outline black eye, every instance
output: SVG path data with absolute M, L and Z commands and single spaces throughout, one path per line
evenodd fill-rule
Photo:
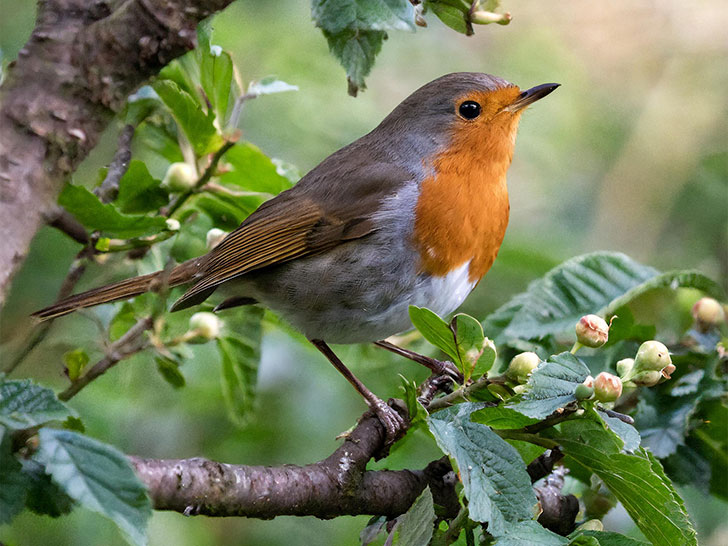
M 469 100 L 462 103 L 459 108 L 459 114 L 464 118 L 470 120 L 477 118 L 481 112 L 481 108 L 480 104 L 474 101 Z

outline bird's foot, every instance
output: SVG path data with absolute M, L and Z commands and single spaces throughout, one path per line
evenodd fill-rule
M 384 446 L 386 450 L 399 439 L 404 435 L 408 427 L 407 421 L 400 413 L 397 409 L 387 404 L 382 400 L 378 398 L 371 402 L 370 406 L 372 410 L 378 418 L 384 429 L 385 435 L 385 439 Z M 391 403 L 396 403 L 397 401 L 392 400 Z

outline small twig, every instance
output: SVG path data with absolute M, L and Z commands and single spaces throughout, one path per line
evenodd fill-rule
M 554 440 L 541 437 L 536 434 L 527 433 L 516 430 L 502 429 L 493 429 L 494 432 L 504 439 L 508 439 L 522 441 L 547 448 L 548 449 L 553 449 L 559 446 L 558 442 Z
M 442 397 L 434 399 L 427 407 L 429 413 L 449 407 L 460 401 L 467 400 L 471 394 L 485 388 L 490 384 L 494 384 L 503 385 L 505 382 L 505 378 L 501 376 L 492 377 L 490 378 L 483 375 L 482 377 L 467 386 L 463 386 L 455 390 L 451 393 Z
M 163 216 L 170 217 L 185 203 L 188 198 L 198 191 L 209 182 L 216 172 L 217 166 L 222 157 L 229 149 L 235 145 L 236 139 L 225 140 L 225 142 L 214 154 L 208 166 L 200 177 L 193 188 L 180 194 L 167 206 L 162 208 L 159 213 Z
M 84 245 L 88 244 L 90 239 L 86 228 L 64 209 L 60 206 L 55 208 L 53 212 L 46 217 L 46 224 L 55 228 L 64 233 L 74 240 Z
M 65 390 L 58 395 L 58 398 L 63 401 L 67 401 L 74 396 L 87 385 L 122 360 L 139 352 L 148 346 L 149 342 L 144 335 L 145 331 L 151 329 L 153 325 L 153 321 L 152 317 L 146 317 L 141 319 L 120 338 L 111 345 L 108 350 L 107 355 L 96 363 L 82 376 L 75 381 Z
M 127 171 L 131 160 L 131 144 L 135 129 L 133 125 L 127 124 L 122 129 L 118 138 L 118 146 L 114 157 L 108 167 L 106 176 L 101 185 L 93 191 L 103 203 L 108 203 L 114 200 L 118 194 L 119 188 L 119 183 L 121 179 Z
M 233 197 L 262 197 L 268 199 L 274 196 L 272 194 L 264 192 L 244 191 L 235 190 L 214 182 L 207 182 L 201 189 L 205 191 L 227 195 Z
M 597 406 L 597 410 L 598 409 L 606 414 L 607 416 L 618 419 L 623 422 L 630 425 L 634 425 L 634 420 L 631 416 L 620 413 L 610 409 L 605 408 L 601 406 Z
M 541 421 L 532 425 L 528 425 L 520 429 L 524 432 L 534 434 L 551 427 L 557 424 L 570 419 L 580 409 L 574 405 L 572 406 L 567 405 L 566 407 L 560 408 L 550 415 Z

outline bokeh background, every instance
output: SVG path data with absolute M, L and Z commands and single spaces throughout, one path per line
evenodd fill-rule
M 509 180 L 512 212 L 509 229 L 496 265 L 464 306 L 465 311 L 482 318 L 552 266 L 574 255 L 598 249 L 619 250 L 660 269 L 696 268 L 726 285 L 728 272 L 728 6 L 721 0 L 678 1 L 546 2 L 505 0 L 503 7 L 515 16 L 510 26 L 476 27 L 475 37 L 460 36 L 429 15 L 429 27 L 413 33 L 392 32 L 368 80 L 368 89 L 355 100 L 347 96 L 344 73 L 311 21 L 308 2 L 239 0 L 215 19 L 213 41 L 230 51 L 245 81 L 273 74 L 301 89 L 297 92 L 261 97 L 246 104 L 240 125 L 245 138 L 305 172 L 332 152 L 373 128 L 395 105 L 416 88 L 448 71 L 482 71 L 499 75 L 523 87 L 554 81 L 563 87 L 524 114 Z M 263 349 L 257 406 L 249 425 L 241 429 L 230 422 L 222 405 L 218 372 L 206 365 L 204 346 L 184 369 L 188 386 L 176 392 L 158 376 L 151 359 L 140 356 L 122 363 L 70 402 L 84 419 L 89 434 L 134 455 L 174 458 L 202 456 L 227 462 L 251 464 L 308 463 L 327 456 L 336 446 L 335 435 L 349 428 L 365 407 L 339 374 L 317 353 L 284 330 L 269 325 Z M 171 513 L 155 513 L 150 526 L 151 545 L 193 545 L 356 544 L 367 517 L 320 521 L 313 518 L 279 518 L 273 521 L 191 518 Z M 39 232 L 25 266 L 16 279 L 0 321 L 0 360 L 11 354 L 29 335 L 28 313 L 52 301 L 79 245 L 46 227 Z M 0 541 L 11 545 L 124 544 L 114 526 L 99 516 L 80 510 L 58 520 L 26 514 L 0 530 Z M 63 385 L 61 354 L 80 345 L 99 356 L 98 333 L 89 319 L 74 317 L 57 322 L 48 338 L 15 373 L 15 377 L 31 376 L 54 388 Z M 425 377 L 415 366 L 369 347 L 340 347 L 337 351 L 367 385 L 383 397 L 398 395 L 399 373 L 415 379 Z M 34 3 L 0 0 L 0 46 L 5 62 L 15 58 L 34 25 Z M 728 544 L 727 505 L 689 489 L 682 490 L 705 545 Z M 386 462 L 392 468 L 421 467 L 437 455 L 435 445 L 423 435 L 412 438 Z M 77 183 L 91 184 L 99 167 L 112 160 L 118 127 L 114 126 L 74 177 Z M 618 510 L 607 519 L 614 530 L 629 531 L 631 524 Z M 98 271 L 91 270 L 80 288 L 98 283 Z

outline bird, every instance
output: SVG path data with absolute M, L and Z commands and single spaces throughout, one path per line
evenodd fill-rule
M 361 395 L 383 424 L 386 443 L 391 443 L 404 431 L 405 421 L 401 415 L 369 390 L 338 358 L 329 345 L 373 342 L 435 368 L 434 362 L 381 340 L 411 329 L 409 306 L 426 307 L 443 317 L 456 310 L 492 266 L 505 235 L 510 209 L 505 175 L 512 161 L 519 119 L 528 106 L 554 91 L 560 84 L 547 83 L 524 90 L 499 77 L 474 71 L 447 74 L 422 86 L 405 99 L 372 131 L 326 158 L 289 189 L 262 204 L 208 253 L 169 269 L 131 278 L 69 297 L 33 314 L 39 320 L 53 319 L 79 309 L 128 298 L 163 288 L 187 285 L 187 291 L 170 307 L 172 312 L 200 304 L 217 291 L 225 298 L 214 311 L 258 303 L 272 310 L 304 334 Z

